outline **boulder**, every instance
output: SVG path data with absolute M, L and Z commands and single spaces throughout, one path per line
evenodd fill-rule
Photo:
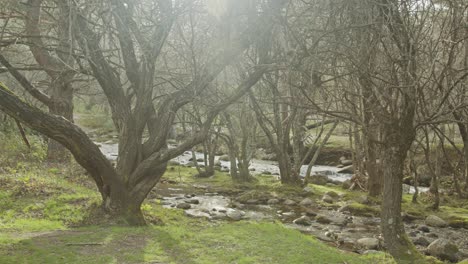
M 422 236 L 420 236 L 416 238 L 413 241 L 413 242 L 415 245 L 419 245 L 422 246 L 427 247 L 430 243 L 428 239 Z
M 336 192 L 332 191 L 329 191 L 324 194 L 327 195 L 335 199 L 338 198 L 339 198 L 339 196 Z
M 327 224 L 331 223 L 333 221 L 327 217 L 323 215 L 318 215 L 316 218 L 316 220 L 318 223 Z
M 323 194 L 322 200 L 323 202 L 328 203 L 334 203 L 334 201 L 332 197 L 326 194 L 324 196 Z
M 356 241 L 357 246 L 361 248 L 370 249 L 378 249 L 380 246 L 380 241 L 376 238 L 361 238 Z
M 298 218 L 293 221 L 294 224 L 306 226 L 310 226 L 312 224 L 311 219 L 307 216 L 302 216 Z
M 430 232 L 430 228 L 429 227 L 425 225 L 422 225 L 417 228 L 420 232 L 421 231 L 425 233 L 429 233 Z
M 283 204 L 289 206 L 297 205 L 296 204 L 296 202 L 292 200 L 288 199 L 286 200 L 285 200 Z
M 350 189 L 351 185 L 352 185 L 351 180 L 346 180 L 342 182 L 341 187 L 346 190 Z
M 273 199 L 269 199 L 267 202 L 267 204 L 273 205 L 274 204 L 278 204 L 280 201 L 277 199 L 276 198 L 271 198 Z
M 187 203 L 181 203 L 177 204 L 176 208 L 182 209 L 187 210 L 185 209 L 190 209 L 191 207 L 191 205 Z
M 309 182 L 313 184 L 320 185 L 326 185 L 329 179 L 328 178 L 326 175 L 322 175 L 318 174 L 310 177 Z
M 190 199 L 186 201 L 186 203 L 193 204 L 198 204 L 201 202 L 197 199 Z
M 310 209 L 305 209 L 304 213 L 305 213 L 306 216 L 313 217 L 317 216 L 317 213 L 314 211 Z
M 226 216 L 230 219 L 234 221 L 238 221 L 242 219 L 243 214 L 244 213 L 238 210 L 229 210 L 226 214 Z
M 448 223 L 442 219 L 437 216 L 433 215 L 429 215 L 425 220 L 425 224 L 429 226 L 436 227 L 447 227 L 448 225 Z
M 429 255 L 445 260 L 456 262 L 457 260 L 458 247 L 457 246 L 446 239 L 438 239 L 434 241 L 427 247 L 426 251 Z
M 207 213 L 199 210 L 197 209 L 187 209 L 189 210 L 185 210 L 184 212 L 186 216 L 197 218 L 204 218 L 211 219 L 211 218 L 210 214 Z
M 304 206 L 308 206 L 313 204 L 313 202 L 310 198 L 306 198 L 302 200 L 299 204 L 299 205 Z
M 307 194 L 313 194 L 314 192 L 313 188 L 309 186 L 307 186 L 303 188 L 303 192 Z

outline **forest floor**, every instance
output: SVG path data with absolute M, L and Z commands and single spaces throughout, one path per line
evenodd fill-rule
M 45 152 L 37 138 L 31 137 L 32 150 L 25 149 L 18 136 L 10 136 L 0 142 L 1 149 L 0 158 L 0 263 L 312 263 L 395 263 L 391 257 L 381 251 L 368 254 L 359 254 L 337 248 L 333 243 L 325 243 L 311 235 L 290 227 L 280 218 L 244 219 L 240 220 L 196 218 L 187 216 L 186 211 L 169 207 L 165 196 L 181 188 L 185 193 L 216 192 L 239 202 L 243 199 L 260 199 L 266 193 L 281 198 L 299 201 L 305 197 L 298 195 L 303 189 L 284 187 L 268 175 L 257 175 L 255 184 L 235 185 L 226 173 L 217 173 L 215 177 L 201 179 L 193 177 L 196 173 L 195 169 L 179 166 L 170 166 L 162 182 L 149 197 L 142 207 L 148 226 L 142 227 L 130 227 L 117 224 L 99 211 L 100 198 L 95 186 L 82 168 L 75 164 L 67 165 L 53 165 L 42 162 Z M 430 214 L 437 214 L 448 221 L 452 219 L 468 223 L 468 204 L 452 197 L 443 197 L 443 205 L 438 213 L 426 210 L 431 200 L 423 200 L 416 205 L 410 203 L 410 197 L 405 195 L 403 207 L 407 213 L 421 219 Z M 378 214 L 378 204 L 366 205 L 356 203 L 364 193 L 356 191 L 346 191 L 337 186 L 321 186 L 308 184 L 315 192 L 309 196 L 315 201 L 330 190 L 342 195 L 344 201 L 362 214 Z M 321 209 L 336 209 L 341 203 L 328 204 L 319 202 Z

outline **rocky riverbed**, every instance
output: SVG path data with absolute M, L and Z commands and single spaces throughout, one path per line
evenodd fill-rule
M 331 245 L 344 250 L 367 254 L 377 251 L 385 250 L 380 230 L 380 221 L 377 210 L 362 210 L 356 204 L 366 204 L 370 209 L 379 207 L 369 205 L 370 201 L 364 196 L 358 198 L 354 200 L 348 200 L 344 195 L 332 191 L 319 195 L 315 195 L 315 189 L 307 187 L 296 195 L 279 195 L 273 192 L 258 192 L 254 190 L 236 190 L 227 192 L 205 185 L 172 184 L 163 182 L 157 186 L 150 199 L 161 204 L 165 207 L 183 211 L 187 216 L 203 218 L 209 221 L 241 221 L 245 220 L 256 221 L 280 221 L 289 227 L 311 235 Z M 445 260 L 452 261 L 468 258 L 468 226 L 456 227 L 435 216 L 430 216 L 426 219 L 405 215 L 405 229 L 419 250 L 429 255 L 433 255 Z

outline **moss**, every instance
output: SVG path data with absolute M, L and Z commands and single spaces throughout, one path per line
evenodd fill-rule
M 371 216 L 376 216 L 380 215 L 380 209 L 378 208 L 362 204 L 353 202 L 353 203 L 346 205 L 345 204 L 346 210 L 346 211 L 350 212 L 352 215 L 361 216 L 368 216 L 373 217 Z

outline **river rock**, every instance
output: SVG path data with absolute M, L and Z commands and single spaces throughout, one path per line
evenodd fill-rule
M 447 222 L 437 216 L 433 215 L 430 215 L 426 218 L 425 223 L 426 225 L 434 227 L 446 227 L 448 226 Z
M 259 200 L 257 199 L 250 199 L 246 201 L 246 204 L 259 204 Z
M 184 211 L 185 215 L 189 217 L 200 218 L 204 218 L 211 219 L 212 217 L 208 213 L 201 211 L 197 209 L 189 209 Z
M 329 204 L 334 203 L 334 201 L 332 197 L 326 194 L 324 196 L 323 194 L 322 201 L 324 202 L 329 203 L 331 203 Z
M 302 216 L 298 218 L 293 221 L 293 223 L 298 224 L 296 225 L 310 226 L 312 223 L 310 218 L 306 216 Z
M 280 202 L 279 199 L 273 198 L 271 200 L 270 198 L 267 202 L 267 204 L 273 205 L 274 204 L 278 204 Z
M 358 203 L 366 205 L 370 204 L 370 201 L 367 195 L 363 195 L 359 196 L 356 200 Z
M 262 171 L 261 174 L 266 175 L 270 175 L 273 174 L 269 171 Z
M 290 199 L 286 199 L 283 204 L 289 206 L 297 205 L 296 204 L 296 202 Z
M 332 191 L 329 191 L 325 193 L 325 195 L 329 195 L 331 197 L 335 199 L 339 197 L 339 196 L 336 192 Z
M 314 211 L 310 209 L 307 209 L 307 207 L 304 211 L 305 215 L 310 217 L 314 217 L 317 216 L 317 213 Z
M 422 225 L 417 228 L 420 232 L 421 231 L 425 233 L 429 233 L 430 232 L 430 228 L 429 227 L 425 225 Z
M 434 241 L 427 247 L 426 251 L 429 255 L 440 258 L 440 259 L 449 261 L 456 262 L 457 260 L 458 247 L 457 246 L 446 239 L 438 239 Z
M 304 206 L 308 206 L 313 204 L 313 202 L 310 198 L 306 198 L 302 200 L 299 204 L 299 205 Z
M 350 189 L 351 185 L 352 185 L 351 180 L 348 179 L 348 180 L 343 181 L 341 185 L 342 188 L 346 190 Z
M 361 248 L 370 249 L 378 249 L 380 246 L 380 241 L 376 238 L 361 238 L 356 241 L 357 246 Z
M 242 212 L 238 210 L 229 210 L 226 214 L 227 217 L 232 220 L 237 221 L 241 220 L 243 215 L 243 212 Z
M 316 220 L 318 223 L 327 224 L 331 223 L 333 221 L 327 217 L 323 215 L 318 215 L 316 218 Z
M 198 204 L 201 202 L 197 199 L 190 199 L 186 201 L 186 203 L 193 204 Z
M 191 205 L 187 203 L 181 203 L 177 204 L 176 208 L 182 209 L 186 210 L 184 209 L 190 209 L 191 207 Z
M 309 186 L 305 186 L 307 187 L 303 188 L 303 192 L 307 194 L 313 194 L 314 192 L 313 188 Z
M 310 177 L 309 182 L 313 184 L 320 185 L 326 185 L 328 181 L 328 177 L 325 175 L 321 175 L 317 174 L 319 175 L 314 175 Z
M 415 245 L 419 245 L 422 246 L 427 247 L 430 243 L 428 239 L 422 236 L 420 236 L 416 238 L 413 241 L 413 242 Z

